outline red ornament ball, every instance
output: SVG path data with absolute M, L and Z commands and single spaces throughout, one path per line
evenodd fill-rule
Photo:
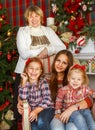
M 0 4 L 0 10 L 4 7 L 2 6 L 4 5 Z
M 12 55 L 9 51 L 6 57 L 8 62 L 11 62 L 12 58 Z

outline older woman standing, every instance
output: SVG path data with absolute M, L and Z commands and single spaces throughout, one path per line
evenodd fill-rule
M 23 71 L 27 58 L 37 56 L 40 58 L 45 58 L 51 55 L 55 54 L 61 50 L 66 48 L 64 44 L 61 41 L 54 31 L 51 28 L 43 26 L 42 24 L 43 22 L 43 11 L 37 6 L 31 6 L 27 8 L 24 15 L 27 23 L 27 25 L 23 27 L 20 27 L 17 34 L 17 47 L 19 55 L 19 58 L 16 67 L 15 71 L 16 75 L 16 78 L 14 88 L 14 117 L 17 119 L 19 119 L 19 115 L 17 111 L 17 104 L 18 90 L 18 86 L 20 82 L 20 75 Z

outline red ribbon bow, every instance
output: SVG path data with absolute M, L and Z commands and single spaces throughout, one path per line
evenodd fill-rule
M 78 68 L 84 71 L 85 71 L 85 65 L 81 66 L 83 65 L 76 64 L 74 65 L 73 65 L 71 69 L 76 68 Z
M 31 62 L 31 58 L 28 58 L 26 62 L 26 66 L 27 65 Z

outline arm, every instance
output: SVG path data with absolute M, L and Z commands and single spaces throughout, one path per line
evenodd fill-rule
M 40 58 L 46 58 L 48 55 L 48 51 L 46 47 L 38 56 Z
M 34 110 L 30 112 L 29 117 L 29 119 L 32 123 L 32 121 L 37 120 L 38 113 L 39 114 L 43 109 L 48 108 L 48 106 L 52 105 L 51 104 L 51 100 L 50 93 L 49 86 L 46 80 L 44 79 L 42 80 L 41 80 L 40 84 L 39 82 L 41 91 L 41 95 L 42 99 L 40 104 L 39 102 L 39 106 L 34 109 Z
M 39 107 L 46 108 L 49 106 L 49 107 L 53 107 L 54 104 L 53 103 L 51 99 L 50 88 L 49 90 L 49 85 L 46 79 L 42 79 L 44 80 L 41 80 L 40 85 L 41 91 L 41 95 L 42 101 L 39 105 Z
M 28 59 L 26 58 L 37 56 L 39 53 L 40 55 L 40 53 L 44 48 L 43 47 L 39 49 L 39 48 L 35 50 L 36 49 L 30 49 L 31 40 L 29 28 L 23 27 L 19 28 L 19 29 L 17 33 L 17 43 L 16 41 L 18 51 L 20 56 L 24 59 Z
M 29 85 L 27 83 L 28 77 L 26 73 L 21 73 L 21 78 L 22 78 L 21 82 L 19 86 L 19 97 L 22 99 L 27 99 L 28 97 L 28 87 Z
M 18 95 L 18 102 L 17 107 L 18 111 L 22 116 L 23 112 L 23 102 Z
M 30 112 L 29 117 L 29 121 L 31 121 L 31 122 L 38 119 L 37 118 L 38 114 L 44 109 L 42 107 L 38 107 L 36 108 L 32 111 Z
M 68 122 L 69 118 L 73 112 L 79 109 L 85 109 L 91 107 L 93 103 L 93 100 L 89 97 L 88 97 L 83 100 L 77 103 L 77 105 L 75 104 L 71 106 L 62 113 L 60 117 L 61 121 L 66 122 Z
M 51 44 L 47 47 L 48 52 L 48 56 L 49 55 L 55 54 L 61 50 L 66 49 L 66 47 L 63 42 L 62 42 L 58 36 L 51 28 L 47 27 L 46 28 L 46 32 L 45 33 Z

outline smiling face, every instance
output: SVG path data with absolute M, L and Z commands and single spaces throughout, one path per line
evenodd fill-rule
M 41 65 L 40 63 L 34 61 L 30 63 L 29 64 L 26 69 L 26 72 L 29 78 L 29 80 L 31 83 L 39 81 L 38 80 L 38 79 L 42 72 Z
M 83 73 L 81 71 L 77 70 L 71 70 L 70 75 L 69 73 L 68 80 L 70 85 L 73 89 L 77 89 L 78 88 L 82 85 L 84 80 Z
M 36 27 L 40 26 L 41 22 L 41 18 L 40 15 L 39 15 L 34 12 L 29 12 L 28 20 L 29 26 Z
M 59 55 L 55 62 L 55 69 L 57 73 L 63 73 L 66 69 L 68 65 L 68 57 L 64 54 L 60 54 L 62 55 Z

